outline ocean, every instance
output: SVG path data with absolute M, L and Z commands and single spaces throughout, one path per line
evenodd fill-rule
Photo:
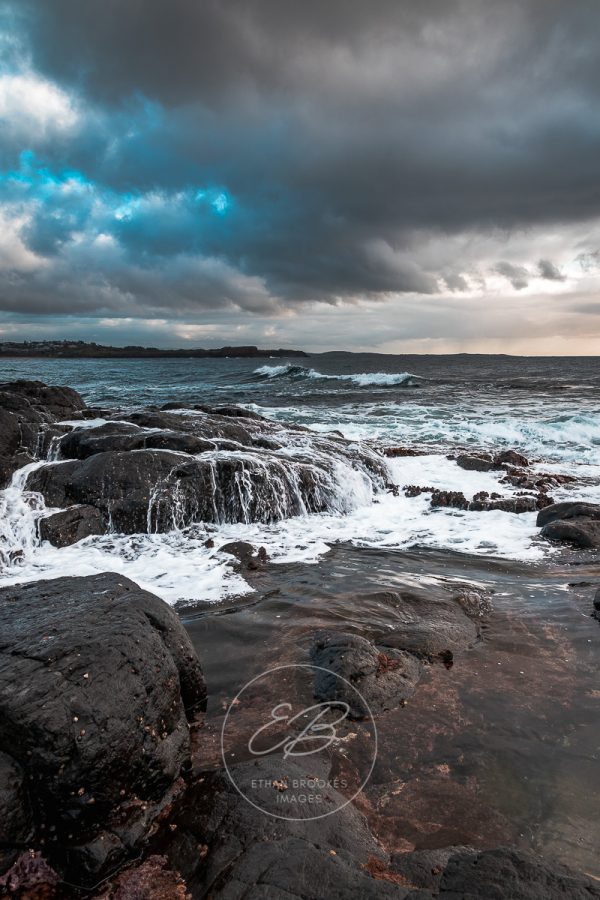
M 600 360 L 592 358 L 439 357 L 332 353 L 303 359 L 1 360 L 0 382 L 22 378 L 72 386 L 98 411 L 96 419 L 73 425 L 90 428 L 114 410 L 175 403 L 182 411 L 199 404 L 238 404 L 281 423 L 294 422 L 322 435 L 334 430 L 357 442 L 418 454 L 388 458 L 390 479 L 399 489 L 378 493 L 362 475 L 342 467 L 335 475 L 338 501 L 328 513 L 302 515 L 274 523 L 200 524 L 162 534 L 102 535 L 59 550 L 38 540 L 35 520 L 47 511 L 41 498 L 24 490 L 26 476 L 38 463 L 27 465 L 0 494 L 0 542 L 17 552 L 14 564 L 0 572 L 0 586 L 59 576 L 118 571 L 176 607 L 201 658 L 209 690 L 209 708 L 200 743 L 210 765 L 219 766 L 218 739 L 224 709 L 243 684 L 268 665 L 298 661 L 318 628 L 384 637 L 391 625 L 382 611 L 382 591 L 444 603 L 453 591 L 473 590 L 488 598 L 494 613 L 482 627 L 482 639 L 448 666 L 432 663 L 412 701 L 380 718 L 378 764 L 364 794 L 362 810 L 383 842 L 401 837 L 417 847 L 511 844 L 540 852 L 598 876 L 598 757 L 600 750 L 598 623 L 591 615 L 600 569 L 596 552 L 561 549 L 540 537 L 535 514 L 432 508 L 428 494 L 405 496 L 404 485 L 420 485 L 473 494 L 483 490 L 513 496 L 519 491 L 500 482 L 503 472 L 462 470 L 453 458 L 460 451 L 515 449 L 529 458 L 533 472 L 567 474 L 576 480 L 551 489 L 554 500 L 576 498 L 600 503 Z M 248 572 L 219 548 L 234 540 L 266 548 L 270 561 L 263 570 Z

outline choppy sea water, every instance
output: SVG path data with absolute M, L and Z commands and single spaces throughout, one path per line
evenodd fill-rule
M 447 455 L 460 448 L 496 450 L 513 447 L 530 456 L 538 470 L 576 475 L 577 483 L 553 492 L 555 500 L 574 497 L 600 502 L 600 363 L 597 359 L 407 356 L 334 353 L 290 360 L 184 359 L 130 360 L 1 360 L 0 379 L 30 378 L 75 387 L 91 406 L 130 408 L 176 401 L 184 410 L 196 403 L 238 403 L 282 423 L 296 422 L 322 433 L 336 429 L 351 440 L 419 448 L 426 455 L 389 460 L 390 480 L 399 485 L 418 484 L 460 491 L 470 496 L 480 490 L 510 494 L 497 474 L 462 471 Z M 252 588 L 218 551 L 220 542 L 241 539 L 264 545 L 275 562 L 315 562 L 336 543 L 347 542 L 359 547 L 399 549 L 415 545 L 518 560 L 542 560 L 554 551 L 538 537 L 534 513 L 519 516 L 499 511 L 478 513 L 430 508 L 428 495 L 412 498 L 382 494 L 375 498 L 358 477 L 346 483 L 348 515 L 325 514 L 294 518 L 275 525 L 225 525 L 217 529 L 198 527 L 165 535 L 93 538 L 61 552 L 35 542 L 18 477 L 11 494 L 3 498 L 4 530 L 18 531 L 26 556 L 4 579 L 23 580 L 66 573 L 87 574 L 108 568 L 117 569 L 173 603 L 200 603 L 248 593 Z M 216 541 L 214 551 L 203 547 L 208 535 Z

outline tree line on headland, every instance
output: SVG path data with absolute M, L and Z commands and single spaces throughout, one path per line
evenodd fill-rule
M 198 348 L 170 349 L 132 345 L 121 347 L 106 346 L 91 342 L 63 340 L 65 341 L 46 341 L 0 342 L 0 357 L 42 357 L 83 358 L 241 358 L 266 357 L 303 357 L 308 355 L 303 351 L 290 349 L 261 349 L 255 346 L 228 346 L 208 349 Z

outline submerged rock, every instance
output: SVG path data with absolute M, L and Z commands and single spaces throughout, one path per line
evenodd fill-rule
M 381 591 L 364 596 L 373 617 L 385 624 L 381 627 L 372 629 L 373 640 L 387 652 L 386 648 L 391 647 L 408 651 L 427 658 L 436 657 L 447 651 L 460 651 L 472 646 L 480 637 L 481 621 L 490 609 L 488 600 L 477 591 L 464 591 L 449 599 L 433 598 L 424 593 L 387 591 Z
M 190 764 L 190 742 L 187 716 L 204 703 L 206 692 L 201 666 L 179 618 L 163 601 L 121 576 L 111 573 L 82 578 L 59 578 L 0 590 L 0 750 L 23 772 L 36 829 L 36 840 L 46 835 L 46 852 L 52 864 L 78 878 L 96 880 L 98 875 L 139 845 L 151 822 L 169 800 L 183 769 Z
M 600 504 L 595 504 L 573 501 L 567 501 L 550 505 L 540 511 L 537 518 L 537 525 L 542 528 L 541 535 L 553 541 L 570 543 L 580 548 L 600 548 Z
M 208 772 L 175 807 L 168 826 L 171 832 L 168 842 L 156 840 L 161 857 L 152 856 L 145 862 L 130 868 L 117 883 L 144 884 L 147 891 L 153 889 L 145 874 L 153 869 L 157 879 L 169 875 L 174 886 L 188 885 L 193 897 L 217 900 L 351 900 L 484 900 L 597 900 L 600 896 L 598 883 L 563 866 L 511 848 L 479 849 L 468 847 L 448 847 L 388 855 L 369 830 L 366 820 L 351 803 L 340 808 L 344 800 L 330 781 L 330 773 L 320 769 L 307 777 L 307 764 L 287 762 L 290 778 L 301 783 L 310 777 L 328 785 L 322 790 L 337 814 L 313 819 L 311 804 L 298 804 L 297 820 L 276 818 L 281 809 L 278 803 L 279 758 L 273 756 L 232 766 L 232 775 L 240 789 L 250 794 L 258 783 L 264 786 L 260 802 L 275 815 L 267 815 L 247 802 L 224 772 Z M 122 900 L 108 890 L 101 895 L 104 900 Z M 137 871 L 139 879 L 131 881 Z
M 312 663 L 321 669 L 315 676 L 314 694 L 319 700 L 342 701 L 350 706 L 350 718 L 360 719 L 397 706 L 413 695 L 422 672 L 422 663 L 413 655 L 402 650 L 381 650 L 368 640 L 358 635 L 339 633 L 323 633 L 316 636 L 310 652 Z M 352 690 L 352 686 L 360 693 L 360 697 Z

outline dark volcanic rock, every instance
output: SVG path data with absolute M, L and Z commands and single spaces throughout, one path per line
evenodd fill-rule
M 384 447 L 380 449 L 383 455 L 390 458 L 414 457 L 427 455 L 427 451 L 417 449 L 412 447 L 396 446 Z
M 316 697 L 320 700 L 342 701 L 349 705 L 351 718 L 359 719 L 395 707 L 413 695 L 422 670 L 422 664 L 411 654 L 401 650 L 382 651 L 362 636 L 340 633 L 323 633 L 316 636 L 310 652 L 312 663 L 323 670 L 316 673 L 314 691 Z M 352 686 L 358 691 L 365 702 L 352 690 Z
M 218 415 L 226 417 L 251 419 L 265 421 L 265 417 L 253 411 L 236 406 L 223 406 L 210 409 L 208 411 L 215 415 Z
M 55 419 L 68 418 L 83 411 L 86 405 L 78 392 L 71 388 L 60 386 L 50 386 L 38 381 L 19 380 L 0 384 L 0 394 L 9 394 L 15 397 L 14 405 L 10 408 L 20 411 L 25 405 Z
M 298 822 L 277 818 L 254 808 L 238 792 L 224 772 L 206 773 L 201 783 L 185 801 L 169 849 L 171 866 L 179 871 L 187 884 L 194 887 L 194 897 L 216 900 L 334 900 L 400 900 L 407 894 L 395 885 L 373 879 L 364 868 L 371 858 L 387 860 L 368 828 L 363 817 L 352 804 L 339 808 L 344 801 L 334 787 L 326 787 L 327 806 L 337 810 L 335 815 L 313 818 L 314 808 L 309 804 L 297 805 Z M 280 777 L 280 758 L 272 756 L 236 766 L 233 771 L 236 783 L 252 795 L 255 782 L 272 783 Z M 286 769 L 294 778 L 307 780 L 307 771 L 314 777 L 328 779 L 327 771 L 315 771 L 314 758 L 309 770 L 306 763 L 287 760 Z M 278 816 L 281 811 L 276 788 L 272 787 L 261 793 L 261 804 Z
M 169 430 L 157 432 L 149 432 L 133 424 L 110 422 L 95 428 L 76 428 L 62 438 L 59 443 L 60 457 L 83 460 L 95 454 L 111 451 L 127 451 L 145 449 L 161 449 L 194 454 L 216 449 L 215 443 L 186 432 Z
M 528 459 L 523 455 L 513 450 L 507 450 L 495 455 L 494 460 L 495 467 L 506 465 L 517 467 L 526 467 L 530 464 Z
M 13 413 L 0 407 L 0 488 L 4 487 L 9 481 L 12 474 L 19 465 L 17 458 L 21 443 L 21 429 L 18 417 Z
M 452 491 L 435 490 L 432 494 L 431 503 L 431 507 L 448 507 L 466 510 L 469 508 L 469 502 L 462 492 Z
M 480 635 L 480 621 L 489 611 L 489 602 L 477 591 L 462 592 L 452 599 L 434 599 L 423 593 L 382 591 L 366 596 L 372 615 L 385 624 L 377 630 L 372 629 L 374 642 L 384 648 L 391 647 L 408 650 L 426 657 L 432 657 L 444 652 L 464 650 L 477 641 Z M 377 614 L 377 607 L 382 611 Z
M 259 424 L 246 417 L 243 421 L 231 421 L 228 417 L 207 414 L 188 417 L 163 411 L 144 410 L 127 416 L 129 421 L 143 428 L 159 429 L 165 431 L 179 432 L 184 431 L 201 438 L 210 440 L 223 439 L 245 446 L 252 445 L 252 434 Z
M 581 517 L 600 520 L 600 504 L 595 504 L 578 501 L 565 501 L 556 503 L 551 506 L 546 508 L 538 514 L 537 521 L 538 527 L 542 527 L 555 521 L 562 520 L 576 519 Z
M 31 461 L 37 454 L 46 450 L 52 435 L 52 424 L 58 419 L 81 415 L 85 405 L 78 393 L 69 388 L 47 386 L 40 382 L 18 381 L 0 384 L 0 488 L 5 487 L 16 470 Z
M 0 872 L 5 870 L 14 860 L 18 854 L 15 850 L 11 851 L 11 847 L 22 846 L 28 842 L 32 834 L 32 819 L 26 787 L 24 781 L 24 772 L 20 765 L 11 757 L 0 751 Z
M 167 531 L 198 522 L 272 522 L 307 512 L 320 512 L 339 507 L 345 501 L 336 466 L 342 461 L 348 468 L 360 469 L 376 483 L 380 476 L 378 457 L 349 446 L 331 448 L 331 442 L 316 438 L 317 444 L 295 455 L 245 451 L 237 448 L 235 454 L 225 450 L 197 456 L 165 450 L 148 449 L 96 452 L 82 460 L 72 460 L 40 467 L 28 478 L 27 489 L 40 492 L 49 505 L 62 508 L 74 504 L 92 505 L 98 508 L 115 530 L 126 533 Z M 94 441 L 130 439 L 119 429 L 115 434 L 68 436 L 68 442 L 78 441 L 72 451 L 83 455 L 98 448 Z M 195 438 L 190 434 L 182 434 L 182 439 Z
M 168 485 L 177 485 L 176 471 L 187 458 L 165 451 L 139 451 L 135 452 L 108 452 L 96 454 L 83 461 L 68 461 L 60 464 L 41 467 L 32 473 L 27 483 L 27 489 L 40 492 L 49 506 L 64 507 L 74 504 L 95 505 L 117 531 L 128 533 L 149 531 L 149 524 L 156 526 L 151 530 L 166 531 L 173 527 L 173 521 L 170 515 L 161 515 L 162 508 L 157 507 L 153 520 L 149 521 L 149 515 L 152 511 L 151 501 L 159 484 L 166 493 Z M 156 499 L 160 503 L 160 493 Z
M 600 548 L 600 505 L 574 501 L 566 501 L 548 506 L 540 511 L 537 518 L 537 525 L 542 528 L 541 535 L 553 541 L 570 543 L 581 548 Z
M 54 514 L 41 519 L 39 525 L 40 539 L 48 541 L 56 547 L 63 547 L 71 545 L 91 535 L 100 535 L 105 533 L 107 524 L 104 516 L 99 510 L 91 506 L 73 506 L 66 510 Z
M 410 498 L 418 496 L 424 493 L 432 493 L 436 492 L 436 488 L 426 486 L 410 485 L 406 485 L 403 489 L 406 497 Z
M 490 900 L 564 900 L 592 900 L 600 897 L 600 884 L 586 877 L 554 863 L 550 864 L 530 855 L 508 848 L 499 848 L 480 852 L 464 851 L 453 854 L 449 859 L 440 881 L 439 890 L 432 894 L 426 892 L 414 894 L 414 900 L 425 900 L 434 896 L 444 900 L 474 900 L 481 897 Z
M 278 841 L 263 842 L 241 853 L 235 860 L 226 876 L 220 879 L 210 894 L 201 894 L 215 900 L 389 900 L 402 900 L 408 895 L 406 890 L 384 880 L 376 880 L 346 852 L 333 849 L 298 838 L 289 838 Z
M 468 509 L 474 511 L 484 511 L 499 510 L 517 514 L 537 511 L 539 507 L 537 497 L 529 496 L 520 496 L 494 500 L 474 500 L 469 503 Z
M 487 458 L 464 454 L 458 456 L 456 459 L 457 464 L 463 469 L 483 472 L 489 471 L 496 467 L 491 459 Z
M 177 615 L 165 603 L 122 576 L 110 573 L 86 578 L 63 578 L 1 589 L 0 602 L 0 749 L 24 770 L 37 830 L 47 836 L 46 851 L 51 861 L 78 878 L 94 877 L 138 844 L 153 817 L 167 801 L 182 770 L 190 761 L 190 743 L 187 715 L 204 702 L 206 692 L 200 664 Z
M 50 900 L 64 896 L 64 893 L 58 894 L 60 879 L 58 875 L 48 864 L 39 852 L 29 851 L 20 855 L 11 867 L 0 879 L 0 897 L 4 900 Z

